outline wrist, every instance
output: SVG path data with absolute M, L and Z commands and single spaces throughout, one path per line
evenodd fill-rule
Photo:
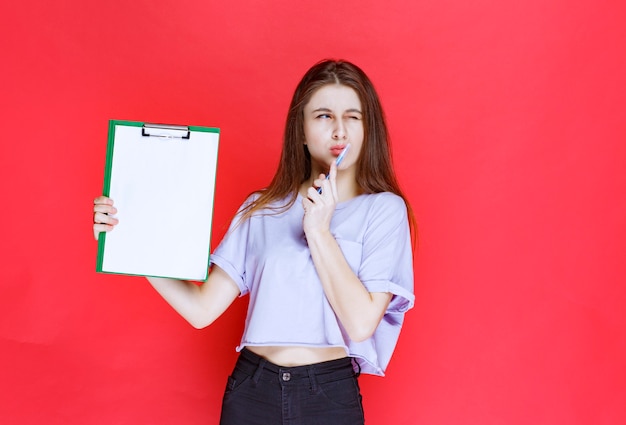
M 313 229 L 305 229 L 305 236 L 309 244 L 314 243 L 322 243 L 327 240 L 334 240 L 334 236 L 330 231 L 330 229 L 324 229 L 317 228 Z

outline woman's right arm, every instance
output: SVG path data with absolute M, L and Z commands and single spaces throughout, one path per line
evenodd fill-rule
M 238 287 L 228 274 L 218 267 L 213 265 L 207 281 L 199 285 L 194 283 L 175 279 L 150 277 L 147 278 L 156 291 L 182 316 L 193 326 L 198 329 L 208 326 L 224 312 L 240 294 Z M 93 230 L 96 241 L 100 232 L 112 231 L 119 220 L 109 215 L 117 212 L 110 198 L 102 196 L 94 199 L 94 221 Z

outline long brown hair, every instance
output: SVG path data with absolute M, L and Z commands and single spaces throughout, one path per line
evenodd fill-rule
M 267 208 L 279 212 L 289 208 L 295 202 L 301 184 L 311 177 L 311 157 L 305 144 L 304 125 L 304 108 L 314 93 L 323 86 L 331 84 L 339 84 L 352 88 L 357 93 L 360 100 L 363 114 L 364 138 L 356 169 L 356 182 L 362 193 L 391 192 L 403 198 L 406 204 L 414 240 L 416 235 L 416 223 L 410 204 L 400 188 L 392 166 L 391 151 L 386 122 L 380 101 L 372 83 L 365 73 L 357 66 L 349 62 L 341 60 L 322 60 L 307 71 L 296 88 L 288 112 L 283 140 L 283 147 L 277 171 L 268 187 L 259 191 L 259 196 L 243 209 L 242 220 L 249 218 L 254 212 Z M 270 206 L 273 202 L 282 200 L 288 198 L 286 205 Z

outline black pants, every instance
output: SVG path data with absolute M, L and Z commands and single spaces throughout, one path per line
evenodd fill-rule
M 351 358 L 346 358 L 297 367 L 282 367 L 269 362 L 244 348 L 239 357 L 233 372 L 229 377 L 223 400 L 220 425 L 363 425 L 364 419 L 360 391 Z

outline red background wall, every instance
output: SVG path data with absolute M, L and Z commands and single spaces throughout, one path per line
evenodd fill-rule
M 1 270 L 0 317 L 0 422 L 8 424 L 216 424 L 223 387 L 234 360 L 245 307 L 242 299 L 212 327 L 196 332 L 173 312 L 142 279 L 95 274 L 96 245 L 91 234 L 91 201 L 102 189 L 107 123 L 112 118 L 222 127 L 213 243 L 218 243 L 232 214 L 247 193 L 268 183 L 277 162 L 287 104 L 298 79 L 311 64 L 325 57 L 344 57 L 362 66 L 377 85 L 389 118 L 398 173 L 420 222 L 420 247 L 415 266 L 417 296 L 386 378 L 362 377 L 368 424 L 626 424 L 626 249 L 625 5 L 618 0 L 436 1 L 334 2 L 252 1 L 23 1 L 0 5 L 2 136 L 0 159 Z

